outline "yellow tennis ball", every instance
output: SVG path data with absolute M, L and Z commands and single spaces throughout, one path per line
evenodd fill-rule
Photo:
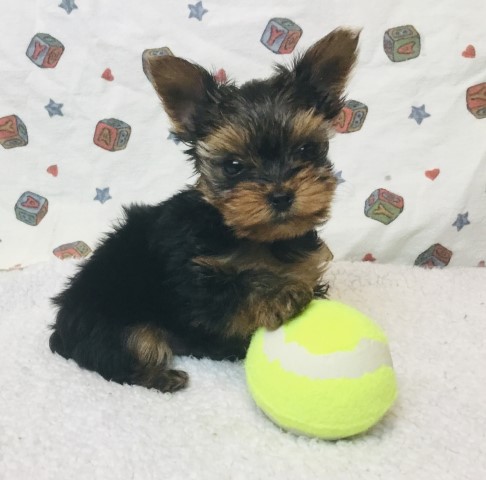
M 272 332 L 260 328 L 255 334 L 248 350 L 245 365 L 247 384 L 256 403 L 267 416 L 283 428 L 295 433 L 327 439 L 345 438 L 366 431 L 380 420 L 396 400 L 397 384 L 387 340 L 382 330 L 367 317 L 353 308 L 332 300 L 313 300 L 305 311 L 285 325 Z

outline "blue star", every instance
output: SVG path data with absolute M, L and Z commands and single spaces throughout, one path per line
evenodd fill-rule
M 44 107 L 48 112 L 50 117 L 57 115 L 62 116 L 63 116 L 61 109 L 64 105 L 61 103 L 57 103 L 50 99 L 49 104 Z
M 92 200 L 97 200 L 101 203 L 103 204 L 108 200 L 112 198 L 109 193 L 109 187 L 105 187 L 107 188 L 101 188 L 103 189 L 96 188 L 96 193 L 97 191 L 95 198 Z
M 412 106 L 412 111 L 408 118 L 413 118 L 419 125 L 422 123 L 423 119 L 432 116 L 426 112 L 425 111 L 425 105 L 420 106 L 422 107 L 416 107 Z
M 202 6 L 202 1 L 200 1 L 195 4 L 196 5 L 188 4 L 188 8 L 190 9 L 190 13 L 189 18 L 196 18 L 200 21 L 201 21 L 204 14 L 208 12 L 208 10 L 204 9 L 203 4 Z
M 342 178 L 342 171 L 340 171 L 336 173 L 335 176 L 338 185 L 345 182 L 346 180 Z
M 177 146 L 180 142 L 180 139 L 172 132 L 170 132 L 169 137 L 168 135 L 167 140 L 172 140 Z
M 60 3 L 59 7 L 65 9 L 65 10 L 69 15 L 74 9 L 78 9 L 77 5 L 75 4 L 75 0 L 62 0 L 61 5 Z
M 456 221 L 451 225 L 457 227 L 457 231 L 460 231 L 465 225 L 469 225 L 470 223 L 470 221 L 468 219 L 468 212 L 464 213 L 466 214 L 458 214 Z

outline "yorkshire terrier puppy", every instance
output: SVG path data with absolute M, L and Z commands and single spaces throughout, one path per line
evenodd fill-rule
M 249 81 L 239 87 L 231 83 L 218 84 L 208 71 L 181 58 L 167 56 L 151 58 L 148 68 L 154 86 L 171 121 L 174 134 L 189 146 L 187 152 L 198 176 L 195 184 L 156 206 L 133 205 L 125 209 L 125 218 L 105 239 L 70 281 L 66 289 L 53 299 L 58 311 L 50 341 L 50 349 L 109 380 L 172 392 L 187 386 L 188 374 L 171 368 L 172 355 L 189 355 L 219 359 L 236 359 L 244 357 L 252 333 L 260 326 L 275 329 L 303 310 L 314 296 L 324 296 L 327 288 L 322 279 L 329 252 L 314 229 L 327 221 L 337 182 L 327 155 L 333 120 L 342 110 L 345 84 L 356 58 L 358 33 L 339 28 L 315 43 L 289 67 L 279 66 L 269 79 Z

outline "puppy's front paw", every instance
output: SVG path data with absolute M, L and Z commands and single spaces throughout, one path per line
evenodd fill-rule
M 296 284 L 290 284 L 284 286 L 275 292 L 273 296 L 267 299 L 268 303 L 265 314 L 260 317 L 260 324 L 269 330 L 273 330 L 279 327 L 303 311 L 305 307 L 309 304 L 313 297 L 313 290 L 304 285 Z
M 314 293 L 314 298 L 324 299 L 328 299 L 329 284 L 325 283 L 323 284 L 319 284 L 315 286 L 313 291 Z
M 301 312 L 310 302 L 314 296 L 313 286 L 287 278 L 282 278 L 265 271 L 244 271 L 246 281 L 244 285 L 248 292 L 236 311 L 229 317 L 223 333 L 228 337 L 239 337 L 243 339 L 249 339 L 258 328 L 263 327 L 269 330 L 275 330 Z

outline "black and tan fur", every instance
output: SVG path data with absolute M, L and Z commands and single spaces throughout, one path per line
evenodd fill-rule
M 110 380 L 153 388 L 164 392 L 178 390 L 188 383 L 187 373 L 171 368 L 173 355 L 191 355 L 219 359 L 244 357 L 251 334 L 260 326 L 275 329 L 301 311 L 314 296 L 325 296 L 327 285 L 322 279 L 330 253 L 314 229 L 328 220 L 336 183 L 328 153 L 333 120 L 342 109 L 345 84 L 356 58 L 358 34 L 339 28 L 316 43 L 290 67 L 279 66 L 271 78 L 247 82 L 239 87 L 232 83 L 218 84 L 208 71 L 181 58 L 169 56 L 152 58 L 148 66 L 155 88 L 172 123 L 174 133 L 189 146 L 187 152 L 198 176 L 195 184 L 156 206 L 131 205 L 118 227 L 109 234 L 54 301 L 58 309 L 50 341 L 51 350 Z

